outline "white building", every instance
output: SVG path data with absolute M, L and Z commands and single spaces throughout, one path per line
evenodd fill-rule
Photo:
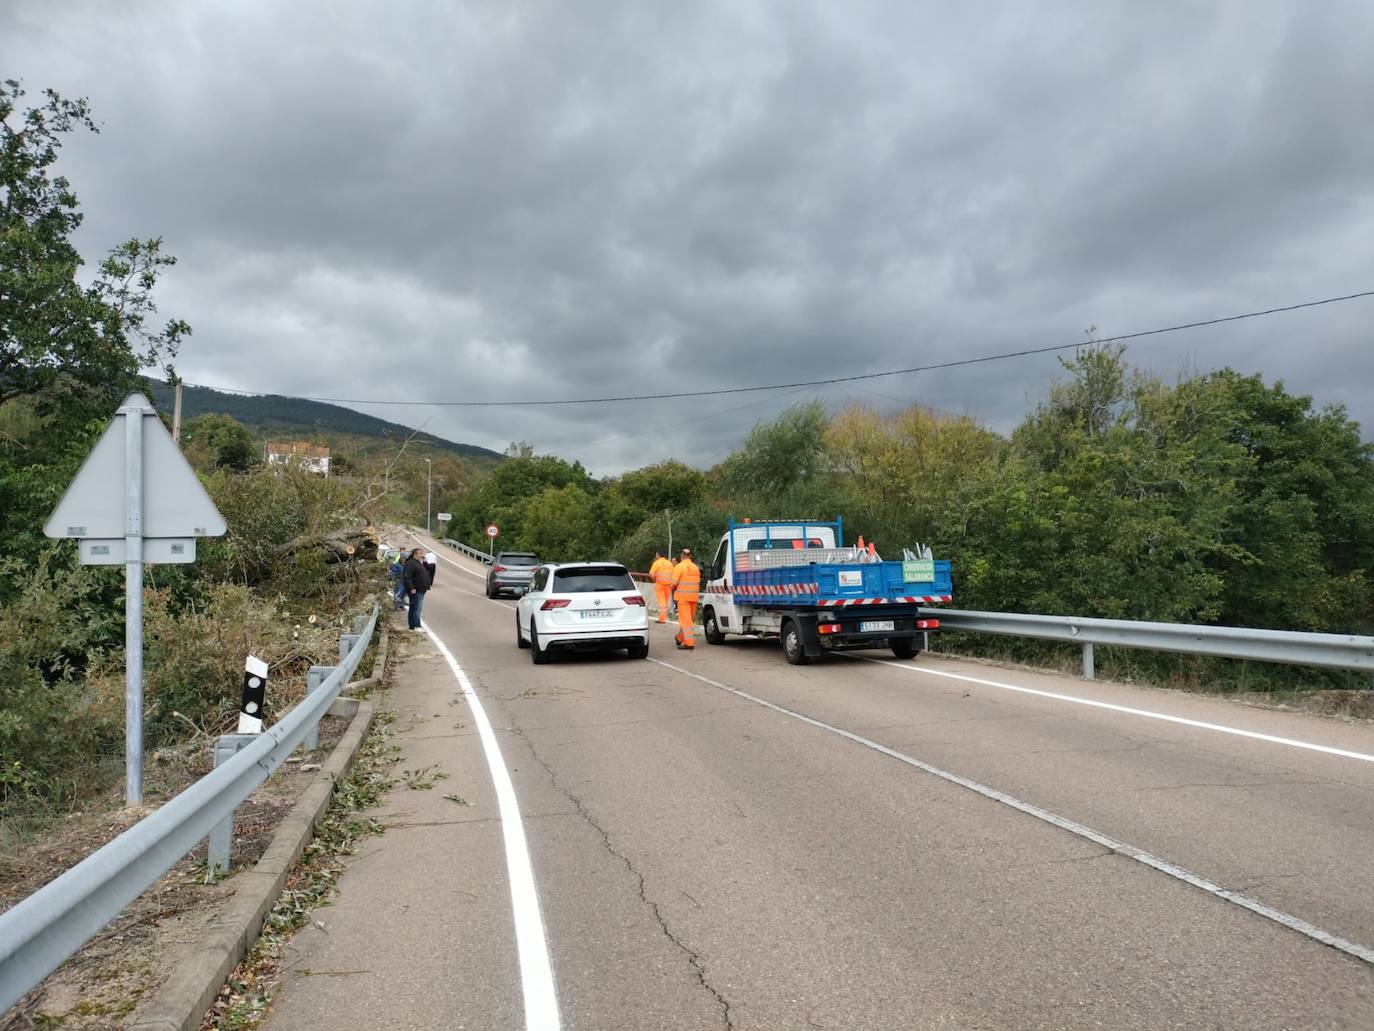
M 277 465 L 295 464 L 303 469 L 328 477 L 330 466 L 330 449 L 305 442 L 267 442 L 266 447 L 266 460 L 269 465 Z

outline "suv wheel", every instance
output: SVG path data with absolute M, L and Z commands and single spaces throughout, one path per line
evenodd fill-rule
M 550 660 L 550 656 L 547 650 L 540 647 L 537 631 L 532 618 L 530 626 L 530 646 L 532 663 L 537 665 L 542 664 L 547 664 Z

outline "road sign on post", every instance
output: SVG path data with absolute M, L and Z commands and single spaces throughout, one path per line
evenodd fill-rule
M 441 512 L 436 515 L 437 522 L 446 523 L 452 520 L 451 513 L 445 512 Z
M 146 397 L 136 393 L 129 395 L 85 460 L 43 528 L 47 537 L 78 539 L 82 564 L 125 564 L 126 576 L 126 804 L 134 805 L 142 802 L 143 633 L 142 622 L 143 564 L 150 563 L 183 563 L 195 560 L 194 537 L 223 535 L 228 527 Z
M 499 534 L 499 527 L 494 523 L 488 525 L 485 529 L 485 533 L 489 540 L 489 555 L 494 555 L 494 541 Z

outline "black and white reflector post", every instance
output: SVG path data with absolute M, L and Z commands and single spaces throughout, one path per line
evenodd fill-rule
M 246 659 L 238 730 L 240 734 L 259 734 L 263 728 L 263 711 L 268 673 L 268 665 L 257 657 L 250 656 Z

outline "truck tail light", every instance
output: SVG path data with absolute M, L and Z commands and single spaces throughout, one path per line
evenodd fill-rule
M 623 596 L 624 602 L 628 605 L 646 606 L 646 602 L 642 595 L 638 594 L 637 594 Z
M 549 598 L 541 606 L 541 611 L 547 611 L 567 607 L 570 603 L 570 599 L 562 598 Z
M 818 633 L 824 635 L 837 633 L 842 630 L 842 624 L 837 622 L 827 622 L 818 624 Z
M 939 629 L 940 623 L 938 619 L 921 619 L 916 621 L 916 628 L 921 629 Z

